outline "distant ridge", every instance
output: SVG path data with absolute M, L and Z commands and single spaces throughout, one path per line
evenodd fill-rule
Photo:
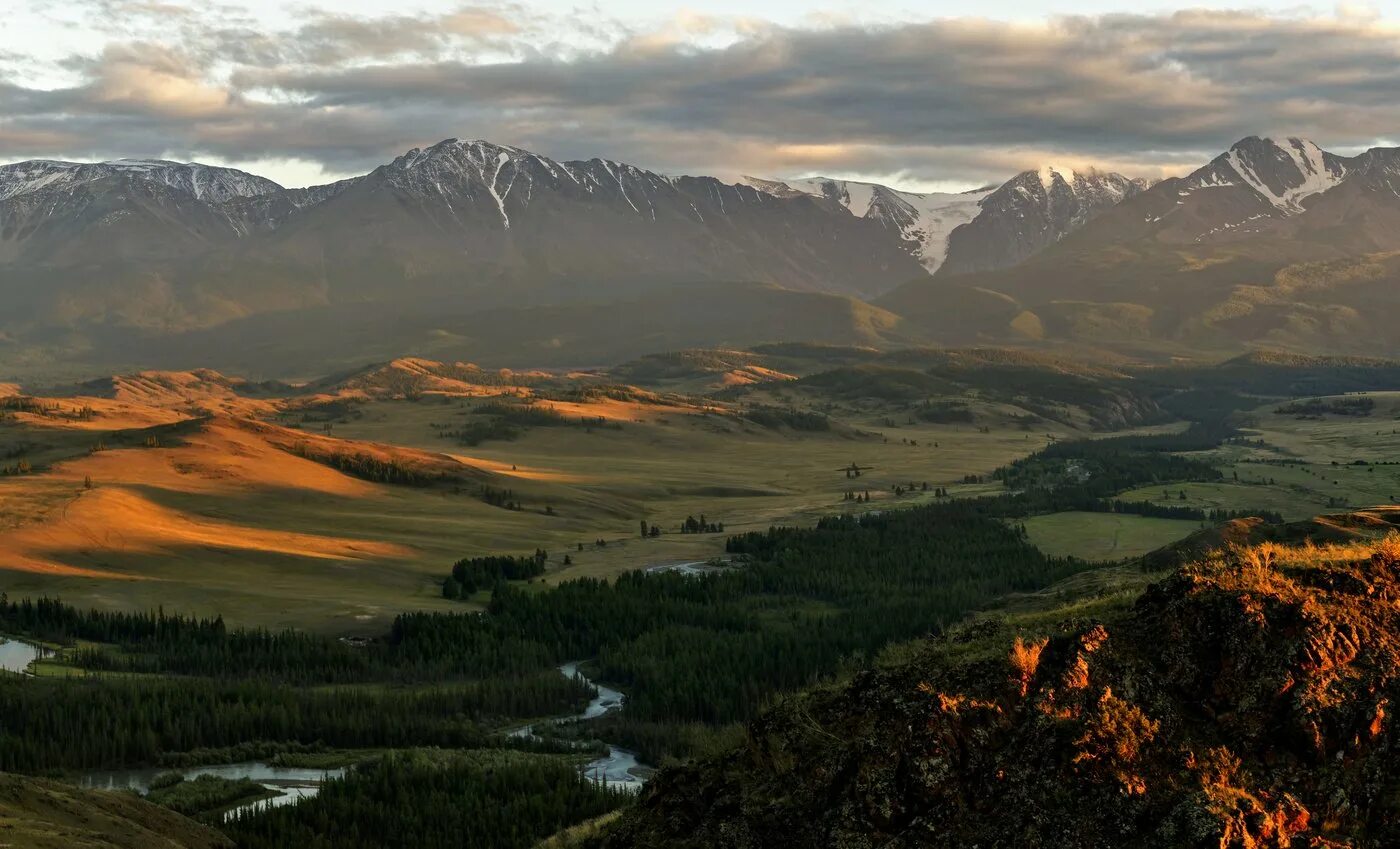
M 1400 353 L 1400 326 L 1389 320 L 1400 300 L 1400 150 L 1379 148 L 1347 158 L 1302 139 L 1249 136 L 1187 176 L 1151 184 L 1104 171 L 1046 166 L 968 193 L 919 193 L 850 180 L 746 178 L 737 185 L 706 176 L 670 176 L 604 158 L 562 162 L 513 146 L 456 138 L 408 151 L 365 175 L 318 187 L 291 189 L 235 169 L 140 158 L 88 164 L 39 160 L 0 166 L 0 351 L 30 371 L 55 363 L 120 361 L 142 367 L 232 366 L 252 374 L 297 376 L 288 364 L 309 358 L 308 372 L 408 354 L 511 365 L 595 365 L 667 349 L 795 341 L 882 346 L 892 344 L 1067 346 L 1156 360 L 1186 352 L 1218 359 L 1254 348 L 1356 356 Z
M 911 327 L 947 342 L 1056 343 L 1090 344 L 1154 359 L 1185 351 L 1219 357 L 1257 348 L 1298 353 L 1370 357 L 1400 354 L 1400 327 L 1392 320 L 1400 301 L 1400 148 L 1376 148 L 1352 157 L 1337 156 L 1302 138 L 1245 137 L 1186 177 L 1165 180 L 1132 194 L 1055 242 L 1008 268 L 975 267 L 960 273 L 947 262 L 935 280 L 913 280 L 876 302 L 905 318 Z
M 1115 204 L 1142 191 L 1148 183 L 1097 170 L 1074 171 L 1048 166 L 1020 173 L 1004 183 L 958 193 L 915 193 L 877 184 L 818 177 L 784 181 L 747 177 L 744 182 L 772 193 L 787 196 L 806 194 L 838 203 L 855 215 L 876 221 L 906 242 L 928 271 L 950 273 L 1008 267 L 1063 238 Z

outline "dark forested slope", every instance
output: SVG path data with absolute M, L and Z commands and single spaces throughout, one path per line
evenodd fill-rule
M 1016 628 L 989 618 L 926 643 L 911 659 L 858 675 L 846 685 L 786 700 L 751 724 L 746 745 L 719 758 L 663 772 L 601 844 L 607 847 L 1004 847 L 1385 847 L 1400 842 L 1400 767 L 1392 706 L 1400 693 L 1400 544 L 1367 536 L 1390 525 L 1392 514 L 1309 525 L 1351 529 L 1326 548 L 1258 542 L 1209 555 L 1151 586 L 1129 605 L 1072 604 L 1052 619 L 1027 619 Z

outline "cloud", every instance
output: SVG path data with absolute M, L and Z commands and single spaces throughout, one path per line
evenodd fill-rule
M 399 15 L 368 19 L 339 14 L 322 15 L 300 27 L 292 38 L 282 39 L 287 60 L 321 65 L 372 60 L 405 55 L 434 56 L 467 42 L 480 46 L 493 45 L 504 37 L 521 34 L 523 27 L 501 11 L 479 7 L 463 7 L 441 16 Z
M 195 120 L 218 118 L 227 113 L 237 98 L 236 93 L 204 80 L 201 65 L 179 51 L 158 44 L 110 45 L 96 61 L 77 65 L 87 76 L 89 83 L 74 92 L 70 104 L 81 109 L 114 114 L 158 116 Z
M 594 39 L 613 33 L 606 47 L 584 50 L 557 37 L 563 21 L 545 21 L 516 6 L 463 6 L 441 15 L 364 18 L 316 13 L 280 33 L 185 19 L 169 44 L 148 39 L 109 43 L 99 55 L 69 61 L 79 83 L 43 92 L 0 80 L 0 153 L 34 153 L 31 139 L 53 140 L 52 153 L 102 155 L 176 152 L 234 160 L 292 158 L 317 162 L 333 173 L 364 170 L 408 149 L 452 136 L 490 138 L 564 158 L 603 155 L 662 170 L 791 175 L 818 172 L 894 176 L 914 182 L 982 182 L 1046 160 L 1098 164 L 1152 177 L 1185 170 L 1244 134 L 1300 134 L 1326 145 L 1355 147 L 1395 135 L 1400 106 L 1400 32 L 1372 16 L 1350 12 L 1329 18 L 1275 17 L 1257 13 L 1188 11 L 1162 16 L 1066 17 L 1032 25 L 961 18 L 876 27 L 837 23 L 796 30 L 749 19 L 680 15 L 647 32 L 629 31 L 595 19 L 579 23 Z

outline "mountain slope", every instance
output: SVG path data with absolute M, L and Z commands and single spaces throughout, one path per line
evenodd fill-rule
M 720 344 L 742 347 L 765 342 L 799 340 L 842 345 L 890 345 L 922 340 L 919 335 L 906 333 L 900 317 L 854 298 L 747 284 L 714 283 L 663 287 L 654 292 L 612 299 L 578 300 L 538 306 L 497 307 L 442 297 L 425 297 L 394 305 L 390 321 L 383 303 L 367 300 L 252 315 L 208 328 L 181 333 L 115 337 L 88 356 L 100 361 L 137 362 L 170 369 L 196 361 L 221 370 L 283 378 L 298 378 L 404 356 L 473 361 L 493 367 L 580 367 L 615 363 L 658 351 Z
M 193 195 L 188 188 L 153 179 L 145 172 L 119 169 L 102 172 L 90 179 L 60 179 L 53 182 L 15 181 L 8 188 L 12 193 L 0 200 L 0 263 L 14 266 L 9 273 L 35 267 L 74 269 L 86 266 L 117 266 L 124 262 L 141 262 L 155 270 L 163 262 L 182 259 L 232 239 L 235 234 L 230 222 L 216 206 Z
M 879 222 L 854 217 L 836 203 L 804 195 L 780 196 L 706 177 L 669 177 L 605 159 L 561 163 L 520 149 L 476 141 L 450 140 L 406 154 L 368 174 L 327 186 L 291 190 L 231 169 L 141 160 L 91 164 L 27 162 L 0 169 L 0 340 L 27 352 L 43 345 L 45 359 L 114 342 L 130 345 L 273 313 L 376 305 L 379 319 L 408 321 L 445 308 L 451 314 L 657 297 L 679 286 L 755 283 L 799 291 L 869 298 L 927 272 Z M 302 352 L 327 340 L 304 338 Z
M 1067 607 L 989 617 L 922 644 L 888 666 L 781 703 L 750 726 L 746 746 L 713 760 L 662 771 L 599 845 L 614 849 L 657 846 L 918 847 L 1012 846 L 1034 849 L 1128 846 L 1164 849 L 1184 847 L 1382 847 L 1400 840 L 1396 730 L 1390 707 L 1400 692 L 1400 618 L 1390 600 L 1400 588 L 1400 547 L 1369 535 L 1394 527 L 1395 511 L 1378 511 L 1355 517 L 1330 517 L 1292 532 L 1264 533 L 1253 519 L 1226 533 L 1246 547 L 1209 555 L 1124 603 L 1107 573 L 1073 578 L 1044 599 L 1070 595 Z M 1316 548 L 1262 541 L 1279 536 L 1299 541 L 1318 536 L 1333 541 Z M 1132 587 L 1133 571 L 1124 571 L 1116 583 Z
M 233 224 L 221 207 L 233 201 L 284 195 L 285 189 L 270 180 L 234 169 L 159 160 L 119 160 L 110 162 L 84 163 L 37 160 L 0 166 L 0 262 L 37 263 L 66 266 L 113 263 L 121 260 L 181 257 L 227 240 L 235 235 Z
M 1156 358 L 1184 350 L 1216 357 L 1256 347 L 1353 355 L 1400 353 L 1400 327 L 1388 319 L 1400 303 L 1400 148 L 1339 157 L 1305 140 L 1248 137 L 1188 176 L 1151 185 L 1108 173 L 1048 168 L 1021 174 L 994 190 L 955 195 L 908 193 L 873 184 L 824 179 L 725 183 L 709 177 L 669 177 L 606 159 L 561 163 L 517 148 L 457 139 L 409 152 L 369 174 L 327 186 L 289 190 L 236 171 L 162 162 L 24 163 L 0 169 L 0 343 L 16 362 L 132 354 L 132 366 L 236 365 L 266 374 L 268 356 L 316 357 L 316 368 L 339 368 L 348 336 L 375 347 L 365 358 L 386 360 L 406 353 L 517 364 L 526 350 L 556 361 L 567 344 L 579 344 L 579 363 L 689 346 L 744 345 L 781 339 L 867 345 L 899 339 L 955 344 L 1075 345 Z M 746 302 L 765 287 L 872 301 L 878 310 L 816 308 L 811 298 L 767 334 L 720 300 L 740 290 Z M 261 337 L 264 356 L 214 363 L 242 340 Z M 694 316 L 659 316 L 662 303 L 699 312 Z M 548 336 L 520 323 L 534 318 L 551 325 Z M 612 307 L 631 317 L 621 328 L 605 315 Z M 635 337 L 642 316 L 662 330 Z M 604 324 L 639 342 L 603 337 Z
M 67 189 L 121 175 L 138 176 L 142 181 L 156 183 L 179 190 L 198 200 L 218 204 L 237 198 L 262 196 L 283 191 L 282 187 L 273 181 L 235 169 L 204 165 L 199 163 L 179 163 L 161 160 L 122 159 L 108 162 L 84 163 L 44 160 L 35 160 L 0 166 L 0 201 L 21 195 Z
M 946 274 L 1003 268 L 1016 264 L 1067 236 L 1116 204 L 1141 192 L 1148 184 L 1110 172 L 1066 171 L 1051 166 L 1020 173 L 1004 184 L 961 193 L 917 193 L 902 191 L 878 184 L 820 178 L 780 181 L 747 177 L 744 182 L 766 192 L 786 197 L 805 195 L 822 198 L 841 205 L 856 216 L 877 222 L 902 241 L 930 273 L 941 271 Z
M 395 294 L 471 296 L 500 304 L 602 298 L 654 290 L 659 286 L 710 281 L 751 281 L 807 291 L 870 296 L 924 273 L 919 265 L 877 226 L 807 197 L 779 198 L 746 186 L 731 186 L 709 177 L 668 177 L 609 160 L 557 162 L 523 150 L 477 141 L 449 140 L 427 149 L 411 151 L 293 219 L 266 238 L 250 245 L 240 256 L 280 264 L 300 278 L 327 279 L 330 299 L 382 297 L 390 280 Z M 507 299 L 501 284 L 512 286 Z
M 1390 250 L 1400 246 L 1400 235 L 1387 226 L 1367 228 L 1368 218 L 1382 211 L 1391 214 L 1400 208 L 1400 149 L 1374 149 L 1347 159 L 1322 150 L 1313 143 L 1299 138 L 1271 139 L 1251 136 L 1243 139 L 1187 177 L 1162 181 L 1090 224 L 1069 243 L 1077 250 L 1127 245 L 1144 240 L 1167 245 L 1219 245 L 1303 238 L 1314 248 L 1331 248 L 1335 251 Z M 1373 230 L 1371 241 L 1356 242 L 1346 230 Z
M 982 200 L 980 213 L 968 223 L 952 231 L 948 239 L 947 260 L 941 270 L 944 275 L 1003 268 L 1014 265 L 1059 241 L 1124 200 L 1142 192 L 1147 184 L 1111 172 L 1085 171 L 1066 171 L 1052 167 L 1021 173 Z
M 225 849 L 233 846 L 232 841 L 216 831 L 173 812 L 126 793 L 83 790 L 51 780 L 0 774 L 0 815 L 5 843 L 26 849 Z

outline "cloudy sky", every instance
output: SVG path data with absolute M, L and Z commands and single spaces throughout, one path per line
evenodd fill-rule
M 0 0 L 0 160 L 156 156 L 234 164 L 296 186 L 366 171 L 406 150 L 450 137 L 485 138 L 565 159 L 604 156 L 667 172 L 793 176 L 823 173 L 928 188 L 967 187 L 1043 164 L 1097 165 L 1144 177 L 1180 173 L 1247 134 L 1303 135 L 1339 152 L 1400 143 L 1400 0 L 1263 10 L 1234 3 L 1171 4 L 1154 0 L 983 0 L 979 2 L 662 0 L 573 0 L 468 5 L 452 0 Z

